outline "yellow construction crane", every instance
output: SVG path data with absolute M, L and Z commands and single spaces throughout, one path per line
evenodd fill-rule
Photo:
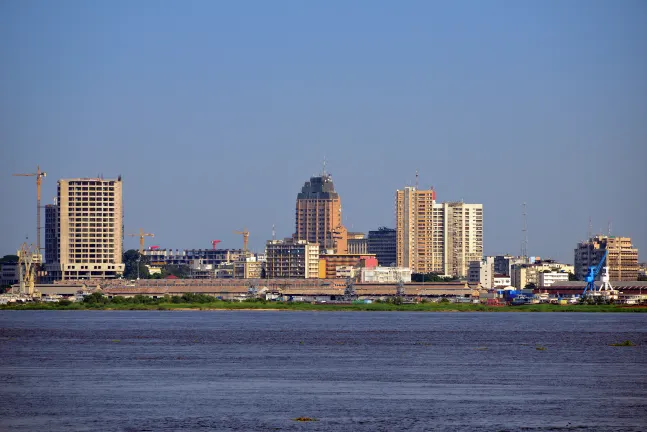
M 144 233 L 143 229 L 140 228 L 140 233 L 138 234 L 128 234 L 129 236 L 134 237 L 139 237 L 140 248 L 139 251 L 140 255 L 143 255 L 145 237 L 154 237 L 154 234 L 150 233 Z
M 39 166 L 37 166 L 37 173 L 21 174 L 13 174 L 13 176 L 36 176 L 37 194 L 37 240 L 36 244 L 39 252 L 42 250 L 41 245 L 41 236 L 40 232 L 41 228 L 40 217 L 41 207 L 40 203 L 41 199 L 41 188 L 42 178 L 46 177 L 46 173 L 41 171 Z
M 247 253 L 248 242 L 249 236 L 250 233 L 244 227 L 243 231 L 234 231 L 235 234 L 241 234 L 243 237 L 244 247 L 243 249 L 244 253 Z
M 34 296 L 35 290 L 36 269 L 42 262 L 42 256 L 33 244 L 28 246 L 25 242 L 21 247 L 17 252 L 19 258 L 18 267 L 19 273 L 20 295 Z

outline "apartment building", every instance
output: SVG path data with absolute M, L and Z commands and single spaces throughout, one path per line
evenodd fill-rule
M 377 267 L 373 268 L 360 268 L 360 282 L 365 283 L 411 283 L 411 270 L 407 268 L 389 267 Z
M 61 279 L 106 279 L 118 277 L 125 270 L 122 262 L 123 244 L 123 234 L 122 183 L 121 179 L 85 178 L 63 179 L 58 181 L 56 206 L 46 207 L 46 253 L 48 277 L 52 280 Z
M 319 244 L 309 242 L 305 240 L 287 239 L 283 240 L 271 240 L 267 242 L 266 249 L 267 262 L 266 263 L 266 275 L 268 279 L 281 278 L 318 278 L 319 270 Z
M 545 288 L 549 287 L 554 284 L 559 283 L 566 282 L 570 279 L 568 273 L 560 272 L 555 272 L 547 271 L 543 272 L 538 272 L 538 288 Z
M 575 275 L 578 280 L 583 280 L 587 274 L 589 266 L 594 266 L 598 265 L 603 256 L 605 251 L 609 252 L 604 266 L 609 266 L 609 275 L 611 281 L 629 281 L 638 279 L 638 249 L 633 247 L 630 237 L 622 237 L 598 235 L 591 238 L 587 241 L 579 243 L 574 251 L 574 267 Z
M 483 204 L 468 204 L 461 202 L 452 202 L 436 203 L 436 193 L 434 189 L 418 190 L 414 187 L 407 187 L 396 192 L 396 257 L 398 266 L 411 268 L 413 273 L 436 273 L 464 277 L 468 275 L 469 262 L 482 260 L 483 255 Z
M 295 239 L 319 244 L 322 251 L 330 250 L 336 253 L 348 253 L 348 234 L 346 229 L 342 224 L 342 214 L 340 196 L 335 190 L 331 176 L 324 171 L 321 176 L 312 177 L 305 183 L 297 197 L 295 218 L 296 224 Z
M 324 254 L 319 256 L 319 278 L 325 279 L 328 278 L 335 278 L 337 274 L 337 267 L 352 267 L 361 266 L 369 268 L 377 267 L 378 263 L 375 255 L 363 254 Z

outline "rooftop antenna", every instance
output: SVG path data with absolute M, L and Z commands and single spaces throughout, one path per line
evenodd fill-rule
M 326 174 L 326 166 L 327 164 L 326 157 L 324 154 L 323 165 L 323 169 L 322 174 L 325 178 Z
M 587 240 L 590 240 L 592 237 L 592 219 L 590 215 L 589 219 L 588 236 Z
M 608 222 L 608 237 L 611 237 L 612 225 L 611 219 L 609 219 Z
M 419 173 L 417 169 L 416 168 L 416 172 L 415 177 L 416 177 L 415 186 L 416 190 L 418 190 L 419 184 Z
M 275 226 L 273 223 L 272 228 L 272 240 L 276 240 L 276 233 Z
M 528 243 L 527 230 L 527 220 L 526 205 L 525 201 L 522 205 L 522 219 L 523 217 L 522 234 L 523 236 L 521 252 L 522 258 L 527 258 L 527 247 Z

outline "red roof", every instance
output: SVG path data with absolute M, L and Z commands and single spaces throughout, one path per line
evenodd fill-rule
M 164 279 L 178 279 L 178 277 L 174 275 L 173 276 L 172 274 L 168 276 Z

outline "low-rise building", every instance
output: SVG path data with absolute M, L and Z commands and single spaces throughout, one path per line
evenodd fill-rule
M 500 287 L 506 287 L 511 286 L 511 277 L 503 274 L 495 274 L 493 280 L 493 288 Z
M 538 272 L 538 287 L 543 288 L 549 287 L 556 283 L 568 282 L 569 278 L 568 273 L 560 272 L 550 272 L 547 271 L 543 272 Z
M 391 267 L 378 267 L 372 268 L 361 268 L 360 279 L 360 283 L 411 283 L 411 271 L 409 268 Z
M 5 262 L 0 264 L 0 287 L 9 286 L 18 283 L 19 279 L 19 273 L 18 262 Z
M 263 270 L 264 263 L 260 261 L 255 257 L 247 257 L 239 260 L 234 263 L 234 278 L 251 279 L 257 279 L 261 277 Z
M 376 267 L 378 264 L 375 255 L 367 254 L 325 254 L 319 256 L 319 278 L 324 279 L 331 279 L 336 277 L 337 271 L 337 267 L 344 267 L 349 266 L 353 267 L 357 266 L 366 267 Z
M 368 240 L 365 234 L 356 232 L 348 232 L 348 241 L 347 239 L 348 253 L 351 254 L 368 254 Z
M 481 287 L 485 289 L 491 289 L 494 285 L 494 257 L 486 257 L 479 261 L 473 261 L 469 263 L 468 272 L 468 281 L 471 283 L 480 283 Z

